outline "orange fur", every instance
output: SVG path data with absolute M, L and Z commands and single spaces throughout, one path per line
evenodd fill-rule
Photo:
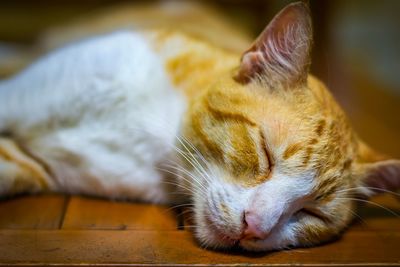
M 263 82 L 262 78 L 250 80 L 243 71 L 260 71 L 260 66 L 253 68 L 247 65 L 240 75 L 244 79 L 238 79 L 236 75 L 240 54 L 229 53 L 196 39 L 181 36 L 179 33 L 169 32 L 167 37 L 157 43 L 158 51 L 167 61 L 166 66 L 172 80 L 186 95 L 189 105 L 183 124 L 182 133 L 204 156 L 207 161 L 222 165 L 230 174 L 225 181 L 248 187 L 253 187 L 265 183 L 272 174 L 277 165 L 288 174 L 304 171 L 316 171 L 316 185 L 312 193 L 315 202 L 305 210 L 315 216 L 304 221 L 302 233 L 299 237 L 303 245 L 315 244 L 329 239 L 341 232 L 348 224 L 352 217 L 353 201 L 339 198 L 339 191 L 359 186 L 362 181 L 360 174 L 360 160 L 377 160 L 376 154 L 362 143 L 352 129 L 346 116 L 322 82 L 311 75 L 292 79 L 290 83 L 281 83 Z M 174 55 L 163 55 L 168 45 L 184 42 L 183 49 Z M 297 69 L 295 75 L 303 75 Z M 351 191 L 344 196 L 352 196 Z M 225 206 L 223 212 L 228 213 Z

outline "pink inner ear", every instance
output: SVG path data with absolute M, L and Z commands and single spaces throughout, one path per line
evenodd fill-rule
M 391 191 L 395 191 L 400 189 L 400 160 L 389 160 L 385 161 L 369 164 L 367 167 L 366 176 L 364 181 L 364 185 L 372 188 L 368 188 L 375 193 L 382 193 L 386 190 Z
M 303 2 L 290 4 L 279 13 L 275 17 L 260 35 L 249 49 L 243 54 L 240 67 L 235 80 L 241 83 L 247 83 L 256 77 L 265 76 L 266 80 L 270 80 L 282 83 L 292 83 L 300 81 L 305 81 L 307 75 L 308 69 L 312 38 L 311 20 L 308 8 Z
M 241 69 L 240 72 L 237 77 L 240 80 L 248 82 L 251 77 L 250 75 L 247 75 L 247 73 L 261 73 L 263 67 L 262 62 L 264 61 L 262 52 L 258 51 L 253 51 L 251 52 L 245 53 L 242 58 L 240 69 Z

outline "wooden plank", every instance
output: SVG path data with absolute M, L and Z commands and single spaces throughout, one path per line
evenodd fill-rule
M 59 231 L 43 230 L 32 231 L 24 230 L 0 230 L 0 262 L 4 264 L 18 263 L 41 264 L 63 264 L 68 265 L 101 264 L 160 265 L 221 265 L 276 265 L 283 266 L 311 264 L 325 266 L 348 264 L 354 266 L 361 265 L 385 265 L 392 264 L 400 266 L 400 255 L 399 251 L 400 239 L 400 232 L 349 232 L 339 241 L 322 246 L 308 249 L 304 248 L 286 251 L 265 253 L 221 252 L 203 249 L 198 246 L 189 232 L 185 231 L 119 231 L 113 230 L 105 231 L 57 230 Z
M 0 201 L 0 229 L 58 229 L 61 223 L 66 203 L 66 197 L 61 195 L 38 195 L 36 196 L 26 196 Z
M 114 202 L 106 200 L 81 197 L 72 197 L 68 206 L 62 228 L 65 229 L 123 229 L 150 230 L 176 230 L 178 222 L 173 210 L 165 206 L 144 204 L 128 202 Z

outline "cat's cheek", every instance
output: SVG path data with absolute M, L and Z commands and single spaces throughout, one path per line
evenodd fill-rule
M 200 197 L 196 195 L 194 197 L 194 227 L 195 225 L 194 232 L 195 236 L 200 245 L 204 247 L 213 247 L 216 242 L 216 241 L 212 232 L 208 229 L 207 224 L 206 217 L 204 216 L 205 210 L 205 204 L 201 197 Z
M 212 223 L 208 221 L 206 217 L 199 215 L 195 215 L 196 223 L 195 236 L 202 247 L 208 248 L 219 249 L 226 249 L 230 248 L 235 245 L 234 241 L 226 238 L 218 234 L 218 230 L 213 227 Z

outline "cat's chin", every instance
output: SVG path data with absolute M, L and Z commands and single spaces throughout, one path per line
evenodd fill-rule
M 268 249 L 263 248 L 261 242 L 265 240 L 252 241 L 246 240 L 242 240 L 239 238 L 233 238 L 223 233 L 211 224 L 208 224 L 203 227 L 198 228 L 196 235 L 197 239 L 201 242 L 202 247 L 209 249 L 222 250 L 228 250 L 235 249 L 239 248 L 248 251 L 264 251 Z
M 280 244 L 278 240 L 273 238 L 259 239 L 250 240 L 240 239 L 234 239 L 220 233 L 216 234 L 216 233 L 211 234 L 211 230 L 209 237 L 204 237 L 204 235 L 198 237 L 202 246 L 203 247 L 208 249 L 223 250 L 234 250 L 238 249 L 246 251 L 255 252 L 265 252 L 279 250 L 284 249 L 289 247 L 291 245 Z
M 238 245 L 243 249 L 249 251 L 260 252 L 273 251 L 291 248 L 296 247 L 297 243 L 294 231 L 289 224 L 283 224 L 283 225 L 275 229 L 267 238 L 263 239 L 256 239 L 248 240 L 244 239 L 240 241 Z

